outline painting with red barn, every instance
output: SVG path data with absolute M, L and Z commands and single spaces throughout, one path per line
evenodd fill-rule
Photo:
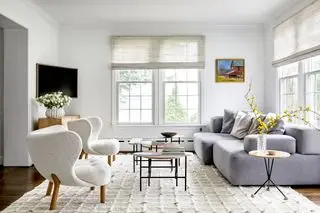
M 216 59 L 216 82 L 244 82 L 245 80 L 245 60 L 243 59 Z

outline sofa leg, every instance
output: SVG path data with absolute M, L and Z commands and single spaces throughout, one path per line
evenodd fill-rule
M 56 204 L 58 196 L 60 185 L 60 181 L 56 175 L 54 174 L 52 174 L 52 178 L 54 183 L 54 187 L 51 201 L 50 206 L 50 210 L 55 210 L 56 208 Z
M 94 185 L 93 187 L 90 187 L 91 192 L 92 191 L 95 190 L 95 189 Z
M 82 150 L 80 154 L 79 159 L 82 159 L 83 155 L 85 154 L 83 150 Z
M 108 163 L 111 167 L 112 165 L 112 155 L 108 155 Z
M 106 186 L 104 185 L 100 187 L 100 203 L 105 203 L 105 200 Z
M 47 186 L 46 196 L 50 196 L 52 191 L 53 183 L 52 181 L 49 181 L 48 188 Z
M 113 157 L 113 161 L 117 160 L 116 159 L 116 155 L 112 155 Z
M 85 153 L 85 159 L 88 159 L 88 153 Z

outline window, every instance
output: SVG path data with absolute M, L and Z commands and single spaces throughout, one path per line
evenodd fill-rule
M 119 123 L 147 123 L 151 124 L 153 121 L 152 116 L 153 106 L 152 102 L 153 96 L 153 83 L 152 70 L 115 70 L 117 80 L 118 100 L 118 119 Z
M 170 124 L 196 124 L 201 122 L 200 109 L 200 101 L 201 97 L 200 86 L 200 74 L 204 66 L 204 38 L 201 36 L 161 36 L 139 37 L 131 37 L 122 36 L 118 37 L 112 37 L 112 69 L 114 76 L 115 93 L 112 100 L 117 103 L 114 107 L 113 120 L 119 124 L 151 124 L 155 125 Z
M 162 70 L 164 75 L 164 81 L 163 79 L 164 87 L 165 102 L 164 107 L 165 112 L 164 119 L 164 123 L 199 123 L 199 70 L 195 69 L 166 69 Z
M 305 88 L 306 95 L 305 100 L 307 105 L 311 107 L 312 110 L 319 113 L 320 111 L 320 56 L 319 56 L 304 60 L 303 62 L 305 73 L 305 84 L 306 90 Z M 319 119 L 314 113 L 308 113 L 307 117 L 313 124 L 318 125 L 320 124 Z
M 280 111 L 282 112 L 286 109 L 290 108 L 297 105 L 298 103 L 298 63 L 295 63 L 284 66 L 278 68 L 279 81 L 280 99 Z

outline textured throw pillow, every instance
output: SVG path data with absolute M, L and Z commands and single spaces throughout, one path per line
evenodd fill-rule
M 253 117 L 251 114 L 248 114 L 241 111 L 239 111 L 236 116 L 233 128 L 230 134 L 231 135 L 239 139 L 243 139 L 248 133 L 248 131 L 251 125 Z
M 259 134 L 258 126 L 259 124 L 257 118 L 254 117 L 252 121 L 252 123 L 248 131 L 248 135 L 255 134 Z M 262 121 L 264 121 L 266 117 L 266 115 L 262 114 L 261 116 L 260 114 L 258 118 L 261 118 Z
M 277 123 L 273 128 L 269 129 L 268 134 L 283 135 L 285 131 L 285 124 L 284 120 L 280 119 Z M 274 116 L 272 117 L 274 117 L 277 115 L 273 113 L 268 113 L 265 119 L 266 124 L 268 121 L 268 117 Z
M 225 133 L 230 134 L 234 125 L 236 113 L 233 111 L 225 109 L 224 112 L 224 114 L 222 126 L 221 133 Z

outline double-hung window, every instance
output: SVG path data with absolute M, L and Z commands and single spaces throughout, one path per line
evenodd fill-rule
M 150 124 L 154 125 L 171 124 L 195 124 L 200 123 L 201 113 L 200 106 L 201 94 L 200 89 L 201 77 L 200 79 L 201 72 L 204 67 L 204 36 L 147 36 L 143 37 L 123 36 L 111 37 L 112 43 L 112 68 L 114 83 L 114 96 L 113 101 L 117 104 L 113 104 L 113 118 L 116 124 Z

